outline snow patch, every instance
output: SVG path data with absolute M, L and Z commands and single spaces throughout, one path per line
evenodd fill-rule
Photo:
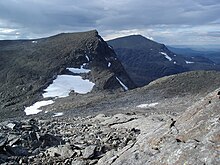
M 155 103 L 145 104 L 141 104 L 136 107 L 140 108 L 149 108 L 154 107 L 160 103 L 156 102 Z
M 172 63 L 176 64 L 178 62 L 175 61 Z
M 88 55 L 86 55 L 86 58 L 89 63 L 90 59 L 88 56 Z
M 146 36 L 146 38 L 150 40 L 154 40 L 154 38 L 150 36 Z
M 63 115 L 65 113 L 61 112 L 57 112 L 59 113 L 53 113 L 55 114 L 51 117 L 58 117 Z
M 38 43 L 38 41 L 32 41 L 32 43 Z
M 47 92 L 43 94 L 44 99 L 45 98 L 50 97 L 58 97 L 60 98 L 69 96 L 69 93 L 73 90 L 77 93 L 81 94 L 85 94 L 91 91 L 93 87 L 95 84 L 92 82 L 91 81 L 82 79 L 82 77 L 81 76 L 63 75 L 58 75 L 56 79 L 54 80 L 52 84 L 51 84 L 43 91 Z
M 168 53 L 162 52 L 158 52 L 161 54 L 165 56 L 165 58 L 169 60 L 170 61 L 172 61 L 172 58 L 171 57 L 166 54 Z
M 185 60 L 186 64 L 192 64 L 196 62 L 186 61 Z
M 125 91 L 129 90 L 128 89 L 128 87 L 117 77 L 116 76 L 117 81 L 118 81 Z
M 111 62 L 108 62 L 108 67 L 111 67 Z
M 25 111 L 26 115 L 31 115 L 36 114 L 42 111 L 43 110 L 39 109 L 40 107 L 52 104 L 55 102 L 52 100 L 48 100 L 46 101 L 39 101 L 32 105 L 33 106 L 27 107 L 26 107 L 24 111 Z
M 77 74 L 84 73 L 88 73 L 92 70 L 88 69 L 84 69 L 83 67 L 87 64 L 84 64 L 79 67 L 81 68 L 65 68 L 67 69 L 73 73 Z
M 69 93 L 73 90 L 77 93 L 81 94 L 85 94 L 89 92 L 93 89 L 94 83 L 88 80 L 84 80 L 81 76 L 77 75 L 78 76 L 68 75 L 58 75 L 56 79 L 52 81 L 54 82 L 48 86 L 44 91 L 45 92 L 43 95 L 44 98 L 52 97 L 56 97 L 60 98 L 69 96 Z M 43 110 L 39 109 L 40 107 L 54 103 L 54 101 L 50 100 L 46 101 L 41 101 L 37 102 L 31 106 L 26 108 L 25 107 L 25 111 L 26 115 L 36 114 L 42 111 Z M 66 68 L 70 71 L 77 74 L 83 73 L 87 73 L 91 71 L 91 70 L 82 68 L 87 64 L 85 63 L 79 68 Z M 48 111 L 45 111 L 45 113 L 48 113 Z
M 112 46 L 108 45 L 109 48 L 113 50 Z

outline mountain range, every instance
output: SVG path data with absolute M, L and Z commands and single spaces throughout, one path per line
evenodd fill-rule
M 133 35 L 105 42 L 95 29 L 87 32 L 73 33 L 64 33 L 45 38 L 30 40 L 8 40 L 0 41 L 0 157 L 0 164 L 64 164 L 85 165 L 89 164 L 108 165 L 156 165 L 168 164 L 172 165 L 185 164 L 220 164 L 219 156 L 220 110 L 219 104 L 220 94 L 220 78 L 219 65 L 208 58 L 182 55 L 170 51 L 166 46 L 139 35 Z
M 180 54 L 184 56 L 189 56 L 193 57 L 197 56 L 204 57 L 208 58 L 218 64 L 220 64 L 220 59 L 219 54 L 220 56 L 220 50 L 218 49 L 209 49 L 205 50 L 197 48 L 199 50 L 193 50 L 196 48 L 192 49 L 194 48 L 190 48 L 184 47 L 185 48 L 180 47 L 180 49 L 177 45 L 176 47 L 174 46 L 168 46 L 168 49 L 175 53 Z
M 143 86 L 156 79 L 165 76 L 185 72 L 195 70 L 220 70 L 220 65 L 218 65 L 214 62 L 207 58 L 200 56 L 185 56 L 178 54 L 172 52 L 164 45 L 148 39 L 140 35 L 132 35 L 124 37 L 115 39 L 108 41 L 108 44 L 113 47 L 119 59 L 122 63 L 125 69 L 133 81 L 139 86 Z

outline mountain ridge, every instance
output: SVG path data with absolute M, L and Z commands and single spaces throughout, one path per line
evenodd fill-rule
M 150 40 L 140 35 L 132 35 L 107 41 L 108 44 L 113 47 L 118 57 L 134 82 L 139 86 L 143 86 L 156 79 L 161 77 L 179 73 L 184 72 L 195 70 L 220 70 L 220 65 L 215 64 L 214 62 L 206 58 L 202 57 L 186 57 L 172 52 L 163 44 L 158 43 Z
M 11 110 L 15 113 L 21 113 L 21 111 L 24 107 L 32 104 L 42 98 L 43 90 L 50 85 L 57 76 L 67 72 L 67 67 L 74 67 L 76 68 L 85 67 L 84 64 L 91 69 L 90 73 L 81 75 L 82 77 L 90 79 L 96 84 L 94 90 L 124 90 L 117 78 L 129 88 L 131 89 L 135 87 L 135 85 L 129 77 L 112 49 L 110 49 L 103 39 L 99 36 L 97 30 L 89 31 L 88 32 L 60 34 L 46 38 L 33 40 L 11 41 L 0 41 L 0 52 L 1 60 L 0 65 L 1 72 L 0 76 L 1 80 L 1 114 L 3 109 L 5 109 L 2 115 L 9 115 Z

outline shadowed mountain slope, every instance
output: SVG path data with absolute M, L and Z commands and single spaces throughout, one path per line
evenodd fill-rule
M 174 53 L 169 50 L 164 44 L 160 44 L 156 42 L 150 40 L 140 35 L 133 35 L 131 36 L 123 37 L 108 41 L 108 44 L 112 46 L 121 62 L 132 79 L 138 86 L 142 86 L 147 84 L 153 80 L 164 76 L 195 70 L 220 70 L 220 66 L 215 64 L 214 62 L 206 58 L 202 57 L 185 57 Z

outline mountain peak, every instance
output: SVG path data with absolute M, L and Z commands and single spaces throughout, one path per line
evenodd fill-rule
M 133 35 L 124 37 L 108 41 L 108 44 L 112 46 L 123 65 L 132 79 L 138 86 L 142 86 L 147 84 L 153 80 L 161 77 L 183 72 L 194 70 L 220 70 L 220 66 L 214 65 L 214 63 L 207 59 L 199 57 L 186 57 L 176 54 L 171 51 L 164 45 L 148 39 L 140 35 Z
M 18 113 L 22 111 L 24 106 L 30 105 L 35 102 L 45 98 L 42 94 L 52 85 L 56 82 L 65 79 L 71 80 L 70 84 L 76 84 L 80 86 L 87 86 L 76 82 L 82 81 L 91 82 L 88 85 L 94 84 L 94 88 L 92 87 L 94 92 L 106 90 L 115 91 L 122 91 L 136 87 L 135 85 L 125 71 L 122 65 L 116 56 L 115 52 L 107 44 L 98 34 L 97 30 L 91 30 L 93 31 L 74 33 L 62 33 L 51 37 L 33 40 L 18 40 L 9 42 L 5 41 L 0 42 L 1 51 L 0 52 L 0 79 L 4 81 L 0 82 L 0 91 L 1 96 L 0 103 L 1 104 L 0 111 L 2 110 L 3 114 L 9 115 L 11 111 L 9 110 L 15 111 L 16 108 Z M 78 87 L 70 85 L 67 91 L 67 95 L 74 90 L 76 94 L 82 92 L 77 92 Z M 79 73 L 79 71 L 89 70 L 89 72 L 83 73 Z M 10 56 L 7 55 L 10 49 Z
M 111 40 L 107 41 L 109 42 L 107 43 L 115 48 L 121 48 L 119 47 L 127 48 L 138 49 L 142 49 L 144 47 L 148 48 L 151 47 L 155 47 L 153 46 L 160 44 L 147 38 L 141 35 L 128 35 L 130 36 L 126 36 Z M 160 45 L 162 45 L 161 43 Z

